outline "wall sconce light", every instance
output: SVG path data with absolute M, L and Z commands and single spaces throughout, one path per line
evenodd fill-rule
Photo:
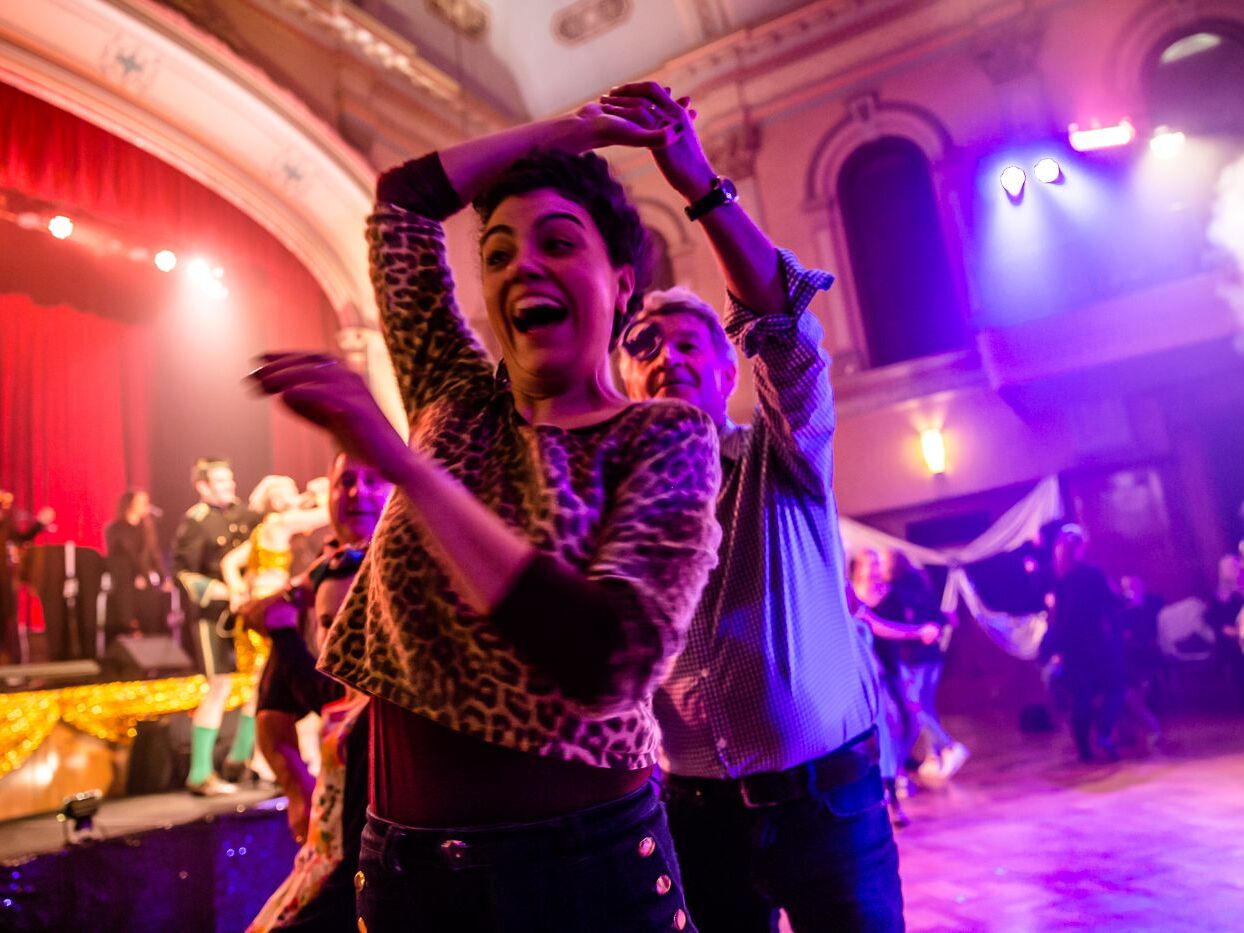
M 939 428 L 930 428 L 920 431 L 921 450 L 926 465 L 931 475 L 943 475 L 946 470 L 946 452 L 944 436 Z

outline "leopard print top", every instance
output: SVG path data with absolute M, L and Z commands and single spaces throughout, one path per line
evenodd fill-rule
M 655 763 L 659 737 L 650 697 L 681 647 L 702 587 L 715 561 L 720 532 L 713 512 L 720 470 L 715 427 L 707 416 L 689 404 L 672 401 L 635 404 L 601 425 L 575 430 L 526 423 L 515 411 L 512 396 L 456 307 L 441 224 L 395 205 L 380 203 L 369 223 L 372 272 L 386 339 L 411 427 L 411 447 L 429 454 L 536 547 L 592 580 L 626 584 L 635 594 L 633 618 L 625 618 L 612 667 L 629 679 L 609 702 L 589 709 L 568 699 L 548 677 L 526 663 L 488 617 L 473 612 L 456 594 L 421 541 L 403 496 L 390 500 L 352 592 L 328 633 L 320 669 L 358 689 L 472 736 L 517 750 L 601 767 L 636 769 Z

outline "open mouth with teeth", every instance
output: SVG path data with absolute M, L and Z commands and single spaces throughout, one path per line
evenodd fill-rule
M 523 299 L 517 303 L 513 317 L 514 326 L 519 333 L 526 334 L 543 327 L 555 326 L 568 318 L 568 310 L 562 306 L 544 299 Z

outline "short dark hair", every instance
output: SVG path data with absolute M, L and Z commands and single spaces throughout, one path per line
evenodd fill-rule
M 232 463 L 227 458 L 207 457 L 201 457 L 196 459 L 191 475 L 192 485 L 206 481 L 211 470 L 223 467 L 232 470 Z
M 635 275 L 635 288 L 626 310 L 627 320 L 640 308 L 650 279 L 651 267 L 649 238 L 637 211 L 623 188 L 612 175 L 607 162 L 593 153 L 575 155 L 555 150 L 536 149 L 519 159 L 474 198 L 473 206 L 484 225 L 505 199 L 544 189 L 553 190 L 586 210 L 604 240 L 611 263 L 616 267 L 631 265 Z M 615 340 L 626 322 L 618 320 L 615 324 Z

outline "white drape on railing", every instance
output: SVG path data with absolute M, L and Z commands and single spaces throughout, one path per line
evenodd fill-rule
M 963 566 L 1014 550 L 1037 538 L 1041 526 L 1063 516 L 1057 477 L 1048 477 L 1038 482 L 1034 489 L 973 541 L 959 548 L 937 549 L 920 546 L 870 527 L 847 517 L 840 517 L 840 528 L 846 550 L 851 553 L 867 548 L 902 551 L 915 565 L 943 565 L 949 568 L 941 604 L 943 611 L 954 612 L 961 603 L 995 643 L 1007 652 L 1024 659 L 1034 659 L 1047 626 L 1046 612 L 1018 616 L 991 610 L 985 606 Z

